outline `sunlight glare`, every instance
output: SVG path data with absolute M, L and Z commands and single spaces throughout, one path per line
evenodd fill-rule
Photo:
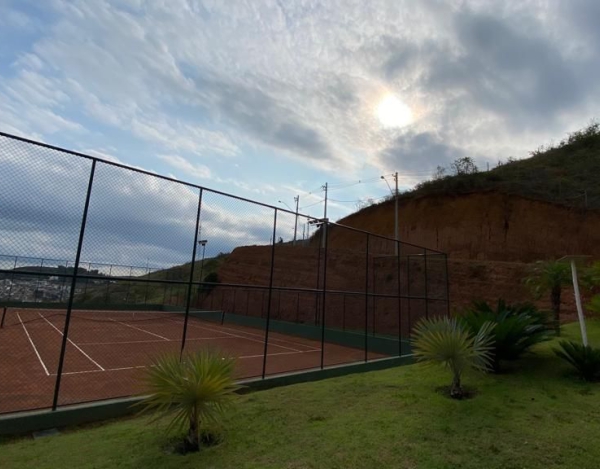
M 381 124 L 385 127 L 403 127 L 413 123 L 413 114 L 410 108 L 403 102 L 395 96 L 390 94 L 383 98 L 377 107 L 377 116 Z

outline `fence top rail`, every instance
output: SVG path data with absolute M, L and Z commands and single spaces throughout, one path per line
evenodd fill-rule
M 98 157 L 67 149 L 57 146 L 41 142 L 0 131 L 0 136 L 10 140 L 14 140 L 40 147 L 103 163 L 104 164 L 124 169 L 179 184 L 231 198 L 261 206 L 277 211 L 294 215 L 312 220 L 320 220 L 319 218 L 304 214 L 283 208 L 232 194 L 185 181 L 180 180 L 149 171 L 120 163 L 106 160 Z M 441 254 L 445 254 L 443 252 L 388 237 L 345 225 L 340 224 L 327 220 L 328 225 L 336 226 L 357 232 L 413 247 Z
M 110 161 L 94 156 L 33 140 L 0 131 L 0 136 L 12 140 L 20 141 L 26 143 L 36 146 L 45 148 L 102 163 L 108 165 L 151 176 L 201 190 L 210 192 L 261 206 L 278 211 L 296 215 L 296 212 L 280 207 L 257 201 L 232 194 L 185 181 L 180 180 L 149 171 L 124 164 Z M 313 220 L 318 218 L 298 212 L 298 216 Z
M 80 261 L 80 268 L 85 268 L 85 265 L 91 266 L 122 267 L 147 271 L 147 270 L 160 271 L 190 263 L 178 264 L 174 264 L 168 267 L 157 267 L 137 265 L 123 264 L 102 262 L 86 261 Z M 46 261 L 56 263 L 62 262 L 68 264 L 74 264 L 74 260 L 53 258 L 49 258 L 37 256 L 14 255 L 12 254 L 0 254 L 0 258 L 5 258 L 23 260 L 34 260 L 46 262 Z M 66 265 L 65 267 L 71 268 L 75 267 Z
M 399 240 L 387 236 L 374 233 L 364 230 L 334 222 L 328 221 L 328 224 L 334 226 L 345 229 L 360 233 L 381 239 L 404 245 L 413 247 L 438 254 L 445 254 L 444 252 L 430 248 Z

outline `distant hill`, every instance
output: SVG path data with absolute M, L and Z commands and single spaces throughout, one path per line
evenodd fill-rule
M 190 273 L 191 263 L 181 265 L 153 272 L 149 274 L 136 277 L 134 281 L 124 280 L 113 280 L 109 284 L 105 281 L 100 284 L 96 282 L 83 289 L 75 299 L 76 303 L 92 303 L 139 304 L 143 303 L 152 304 L 182 304 L 187 289 L 187 285 L 167 283 L 171 281 L 188 282 Z M 218 256 L 195 262 L 193 281 L 218 282 L 217 272 L 222 263 L 228 258 L 229 254 L 219 254 Z M 145 280 L 165 280 L 165 283 L 146 282 Z

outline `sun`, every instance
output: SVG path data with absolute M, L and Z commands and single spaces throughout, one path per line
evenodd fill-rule
M 395 96 L 391 94 L 387 94 L 380 102 L 377 107 L 376 114 L 383 127 L 403 127 L 412 123 L 414 119 L 411 109 L 403 102 Z

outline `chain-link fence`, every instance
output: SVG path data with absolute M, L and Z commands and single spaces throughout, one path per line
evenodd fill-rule
M 0 133 L 0 363 L 0 413 L 45 408 L 138 394 L 144 370 L 157 355 L 215 349 L 237 359 L 237 378 L 263 378 L 276 374 L 393 357 L 408 353 L 410 331 L 419 318 L 448 314 L 447 257 L 442 253 L 118 164 Z

